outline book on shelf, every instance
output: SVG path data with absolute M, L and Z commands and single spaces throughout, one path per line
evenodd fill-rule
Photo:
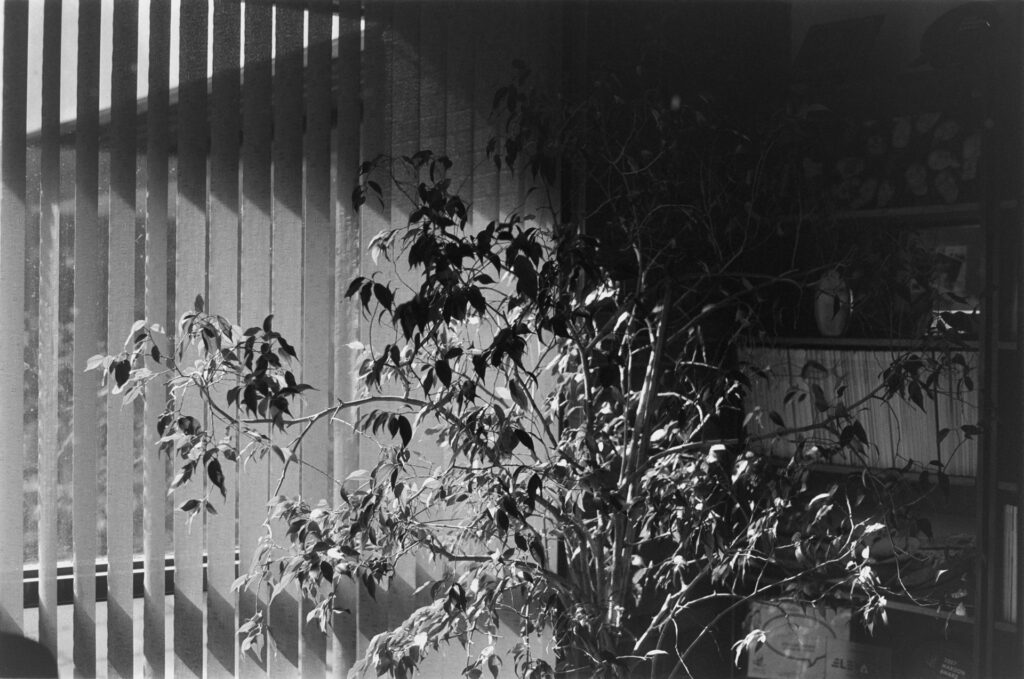
M 1004 622 L 1015 624 L 1017 620 L 1017 610 L 1016 606 L 1018 589 L 1017 574 L 1018 553 L 1017 534 L 1017 527 L 1018 513 L 1016 505 L 1006 504 L 1004 508 L 1003 535 L 1003 567 L 1002 590 L 1004 594 L 1002 601 L 1002 618 Z

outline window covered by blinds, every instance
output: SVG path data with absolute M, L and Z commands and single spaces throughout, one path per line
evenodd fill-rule
M 249 326 L 274 312 L 275 326 L 301 348 L 303 379 L 318 385 L 305 406 L 314 410 L 353 391 L 351 340 L 359 336 L 359 314 L 340 300 L 349 280 L 369 264 L 362 255 L 370 236 L 409 212 L 397 199 L 352 210 L 349 200 L 360 159 L 426 148 L 448 154 L 477 218 L 491 220 L 519 206 L 525 185 L 484 160 L 493 92 L 510 76 L 512 59 L 524 59 L 550 86 L 558 86 L 562 8 L 555 3 L 373 2 L 314 0 L 281 2 L 6 0 L 2 5 L 2 136 L 0 140 L 0 424 L 10 445 L 0 446 L 0 497 L 6 506 L 26 509 L 0 513 L 0 629 L 38 638 L 83 676 L 160 676 L 172 668 L 176 676 L 343 676 L 374 634 L 398 621 L 425 572 L 413 567 L 402 572 L 392 594 L 374 604 L 354 588 L 342 594 L 353 612 L 339 615 L 330 639 L 307 624 L 297 596 L 277 598 L 270 612 L 279 633 L 272 649 L 243 655 L 235 630 L 239 621 L 267 608 L 265 593 L 230 589 L 264 531 L 265 503 L 281 469 L 278 460 L 255 461 L 244 469 L 226 469 L 226 497 L 219 512 L 188 523 L 167 492 L 173 462 L 157 454 L 155 421 L 167 395 L 154 385 L 143 402 L 123 407 L 119 397 L 101 392 L 97 373 L 84 371 L 92 355 L 117 352 L 136 317 L 170 330 L 199 293 L 212 311 Z M 340 425 L 308 437 L 303 451 L 312 465 L 342 479 L 366 455 L 351 430 Z M 332 499 L 328 477 L 304 472 L 289 479 L 286 493 Z M 71 607 L 71 635 L 58 634 L 64 603 Z

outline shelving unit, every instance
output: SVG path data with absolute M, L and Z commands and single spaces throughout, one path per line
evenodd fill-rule
M 976 335 L 956 341 L 956 350 L 970 357 L 976 370 L 975 405 L 982 432 L 977 441 L 976 463 L 971 472 L 947 477 L 951 492 L 970 507 L 967 521 L 972 524 L 977 553 L 969 616 L 954 616 L 950 611 L 921 608 L 909 602 L 889 601 L 888 609 L 956 625 L 972 642 L 975 677 L 1017 676 L 1024 661 L 1024 605 L 1024 557 L 1024 516 L 1011 524 L 1009 507 L 1024 508 L 1024 428 L 1024 359 L 1018 356 L 1018 336 L 1024 329 L 1024 239 L 1020 232 L 1024 185 L 1019 159 L 1024 149 L 1024 132 L 1019 121 L 1024 105 L 1019 71 L 1003 68 L 943 72 L 929 69 L 814 88 L 807 86 L 794 88 L 793 98 L 803 104 L 821 102 L 831 116 L 859 116 L 874 123 L 922 113 L 953 111 L 981 125 L 984 151 L 977 176 L 966 200 L 918 202 L 911 195 L 906 202 L 878 207 L 872 199 L 861 208 L 811 208 L 799 216 L 782 220 L 783 226 L 799 228 L 800 239 L 813 238 L 816 229 L 831 229 L 833 233 L 859 234 L 866 230 L 890 233 L 943 229 L 968 230 L 981 279 L 976 291 L 980 304 Z M 752 347 L 753 351 L 794 351 L 812 355 L 828 352 L 841 357 L 931 349 L 919 339 L 873 335 L 860 329 L 861 336 L 824 337 L 813 332 L 782 333 Z M 1006 30 L 1017 35 L 1024 24 L 1019 6 L 1008 10 Z M 820 473 L 840 476 L 857 470 L 841 464 L 821 464 Z M 759 396 L 775 400 L 783 413 L 782 391 Z M 1018 45 L 1007 64 L 1019 62 Z M 880 165 L 877 158 L 864 161 Z

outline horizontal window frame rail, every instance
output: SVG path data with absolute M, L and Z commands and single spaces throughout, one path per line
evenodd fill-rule
M 74 601 L 74 568 L 70 562 L 63 562 L 57 566 L 57 605 L 71 605 Z M 24 567 L 23 576 L 23 605 L 25 609 L 39 608 L 39 590 L 40 578 L 38 565 Z M 145 582 L 144 559 L 136 556 L 132 563 L 132 582 L 133 598 L 142 598 L 145 593 Z M 96 562 L 96 602 L 106 601 L 108 589 L 107 580 L 109 567 L 106 560 Z M 174 593 L 174 557 L 168 554 L 164 561 L 164 594 L 169 595 Z M 203 561 L 203 591 L 207 591 L 207 577 L 208 561 L 204 554 Z M 239 558 L 236 550 L 235 559 L 235 575 L 238 575 Z

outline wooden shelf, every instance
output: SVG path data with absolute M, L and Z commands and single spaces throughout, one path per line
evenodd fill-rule
M 897 611 L 939 619 L 949 622 L 954 622 L 970 624 L 974 624 L 974 618 L 971 616 L 957 615 L 955 611 L 936 608 L 927 607 L 899 601 L 895 601 L 887 599 L 886 604 L 886 608 L 890 610 Z
M 952 623 L 975 624 L 975 617 L 968 615 L 964 616 L 956 615 L 954 611 L 925 607 L 898 601 L 887 600 L 885 608 L 892 611 L 897 611 L 915 615 L 919 615 Z M 1016 634 L 1017 628 L 1016 624 L 1003 621 L 995 621 L 994 627 L 998 632 Z
M 830 220 L 840 223 L 870 222 L 896 226 L 924 228 L 946 226 L 979 226 L 984 216 L 984 206 L 978 202 L 968 202 L 943 205 L 931 204 L 925 205 L 872 209 L 839 211 L 826 215 L 812 213 L 802 218 L 802 221 L 821 221 Z M 998 208 L 1002 211 L 1014 210 L 1017 206 L 1017 200 L 1004 200 L 999 202 Z M 784 222 L 794 222 L 801 218 L 794 216 L 784 218 Z
M 922 351 L 942 349 L 946 347 L 930 346 L 927 339 L 893 338 L 888 339 L 878 338 L 839 337 L 808 336 L 802 337 L 785 336 L 783 337 L 774 337 L 766 341 L 754 343 L 750 346 L 770 348 L 828 348 L 840 350 L 904 350 L 913 349 Z M 949 345 L 950 350 L 963 351 L 977 351 L 980 343 L 976 340 L 962 340 L 960 345 Z M 1006 346 L 1006 348 L 1015 348 L 1015 346 Z
M 957 615 L 952 611 L 924 607 L 902 602 L 887 601 L 885 608 L 889 610 L 902 612 L 914 615 L 919 615 L 951 623 L 974 624 L 976 619 L 972 616 L 963 616 Z M 1016 633 L 1017 628 L 1015 624 L 1002 621 L 995 621 L 994 626 L 997 631 L 1005 633 Z
M 982 207 L 978 202 L 956 204 L 917 206 L 835 212 L 834 219 L 838 222 L 871 221 L 876 222 L 902 222 L 901 225 L 922 227 L 929 226 L 948 226 L 952 224 L 967 226 L 979 225 L 982 215 Z
M 836 82 L 795 82 L 790 88 L 792 95 L 807 103 L 821 104 L 831 110 L 862 117 L 883 118 L 899 115 L 912 115 L 927 111 L 976 111 L 981 106 L 984 82 L 980 77 L 963 69 L 935 69 L 924 67 L 897 72 L 852 74 L 850 78 Z
M 929 346 L 919 339 L 896 338 L 892 339 L 847 337 L 797 336 L 781 336 L 758 342 L 751 342 L 748 346 L 760 348 L 823 348 L 849 351 L 858 350 L 904 350 L 913 349 L 922 351 L 937 350 L 943 347 Z M 948 346 L 950 350 L 971 352 L 980 350 L 980 342 L 976 340 L 962 340 L 961 344 Z M 997 348 L 1001 351 L 1017 351 L 1017 343 L 1013 341 L 1000 341 Z
M 859 473 L 866 469 L 862 466 L 843 465 L 819 463 L 814 465 L 813 471 L 833 475 L 843 475 Z M 947 475 L 951 486 L 973 488 L 975 484 L 975 476 Z M 898 469 L 892 469 L 908 479 L 914 480 L 919 477 L 921 469 L 905 472 Z M 887 471 L 884 467 L 869 467 L 870 471 L 874 472 Z M 934 469 L 928 469 L 930 473 L 934 474 Z

